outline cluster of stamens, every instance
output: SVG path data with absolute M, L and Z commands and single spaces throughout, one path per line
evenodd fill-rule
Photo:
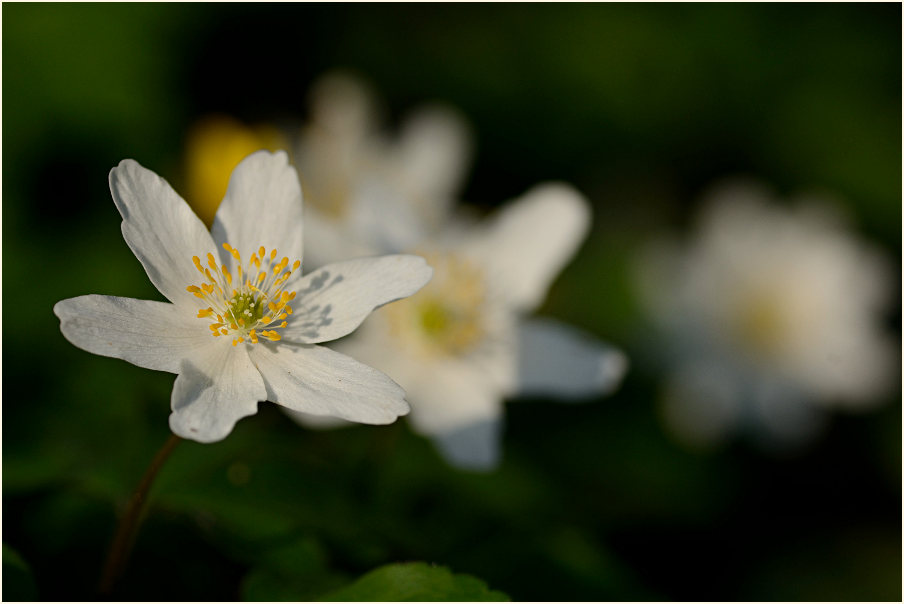
M 433 278 L 427 286 L 411 297 L 388 306 L 385 312 L 392 332 L 422 352 L 432 354 L 437 352 L 454 356 L 464 354 L 474 348 L 486 335 L 484 320 L 486 293 L 483 275 L 479 268 L 465 259 L 448 254 L 419 250 L 418 254 L 425 257 L 434 270 Z
M 225 264 L 218 265 L 212 253 L 208 253 L 206 268 L 197 255 L 192 258 L 196 268 L 206 279 L 200 286 L 190 285 L 185 289 L 209 305 L 199 310 L 197 317 L 211 319 L 210 329 L 214 337 L 233 335 L 232 346 L 247 341 L 255 345 L 261 337 L 271 341 L 278 341 L 282 336 L 274 329 L 285 327 L 287 317 L 294 311 L 289 304 L 296 296 L 296 292 L 284 291 L 284 286 L 292 273 L 300 268 L 301 264 L 297 259 L 289 269 L 289 260 L 286 256 L 276 263 L 277 249 L 272 249 L 268 256 L 263 245 L 252 255 L 247 266 L 247 271 L 243 271 L 240 253 L 227 242 L 222 246 L 236 261 L 236 279 Z

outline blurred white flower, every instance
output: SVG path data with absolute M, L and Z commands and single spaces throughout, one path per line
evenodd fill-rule
M 888 387 L 895 367 L 894 350 L 880 327 L 881 313 L 890 293 L 888 269 L 880 254 L 848 233 L 829 205 L 820 200 L 804 199 L 794 209 L 777 204 L 765 191 L 748 184 L 734 183 L 715 190 L 703 206 L 695 236 L 688 244 L 660 243 L 643 260 L 640 273 L 644 300 L 668 335 L 675 363 L 666 384 L 663 413 L 672 431 L 689 443 L 708 445 L 724 439 L 738 426 L 749 426 L 778 445 L 799 443 L 816 433 L 824 418 L 819 407 L 863 408 L 877 402 Z
M 314 266 L 341 259 L 410 249 L 441 226 L 457 193 L 470 158 L 471 136 L 464 118 L 453 108 L 436 104 L 423 107 L 408 117 L 401 125 L 398 135 L 392 139 L 378 129 L 378 111 L 375 97 L 362 82 L 349 75 L 337 72 L 326 75 L 316 82 L 312 90 L 310 120 L 303 130 L 296 147 L 295 160 L 301 175 L 306 203 L 305 218 L 310 230 L 306 245 L 306 258 Z
M 549 319 L 526 318 L 542 301 L 551 282 L 580 245 L 589 227 L 589 205 L 573 188 L 562 184 L 539 185 L 482 224 L 450 223 L 416 248 L 435 269 L 432 282 L 412 298 L 375 313 L 354 336 L 335 343 L 335 347 L 383 370 L 405 387 L 412 409 L 410 420 L 415 430 L 434 439 L 440 450 L 453 465 L 474 469 L 490 469 L 498 462 L 504 398 L 514 396 L 547 395 L 570 399 L 606 394 L 618 386 L 628 364 L 623 354 L 570 327 Z M 302 416 L 297 416 L 302 423 L 312 423 Z
M 177 435 L 203 443 L 225 439 L 238 419 L 256 413 L 258 401 L 269 400 L 291 409 L 371 424 L 389 423 L 408 411 L 403 390 L 387 376 L 344 355 L 315 344 L 343 336 L 354 330 L 375 307 L 413 294 L 429 280 L 432 271 L 420 257 L 401 255 L 360 259 L 332 264 L 302 277 L 302 198 L 296 170 L 288 164 L 286 154 L 261 151 L 248 156 L 235 168 L 210 232 L 165 180 L 131 160 L 123 160 L 109 175 L 114 201 L 123 218 L 122 234 L 153 283 L 170 303 L 95 295 L 62 300 L 53 307 L 64 335 L 74 345 L 92 353 L 123 359 L 139 366 L 178 374 L 173 388 L 170 427 Z

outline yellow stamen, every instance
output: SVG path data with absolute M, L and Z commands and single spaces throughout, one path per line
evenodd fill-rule
M 231 267 L 227 264 L 217 264 L 218 259 L 215 253 L 205 253 L 206 267 L 199 256 L 192 256 L 192 263 L 205 280 L 199 285 L 188 285 L 186 291 L 205 301 L 197 310 L 197 318 L 210 320 L 209 329 L 214 337 L 230 335 L 234 346 L 244 342 L 256 344 L 262 339 L 278 342 L 282 337 L 274 330 L 288 326 L 287 318 L 293 312 L 287 303 L 296 297 L 296 293 L 282 290 L 291 273 L 301 267 L 301 261 L 295 261 L 289 271 L 290 261 L 288 257 L 279 258 L 277 249 L 267 250 L 263 245 L 250 253 L 250 259 L 243 268 L 239 251 L 228 243 L 223 243 L 222 248 L 231 255 L 236 263 Z

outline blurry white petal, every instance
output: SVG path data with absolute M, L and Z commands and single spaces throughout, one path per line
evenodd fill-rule
M 753 398 L 758 426 L 764 428 L 761 434 L 767 441 L 768 446 L 781 449 L 798 447 L 808 444 L 825 428 L 826 418 L 824 411 L 808 403 L 807 398 L 799 393 L 787 389 L 770 381 L 763 381 L 758 386 Z
M 311 111 L 314 123 L 328 130 L 334 137 L 360 139 L 370 127 L 375 118 L 376 106 L 376 96 L 361 79 L 350 73 L 341 71 L 334 71 L 321 76 L 312 87 L 310 97 Z
M 233 346 L 224 338 L 211 338 L 212 342 L 202 354 L 197 354 L 183 362 L 172 393 L 172 413 L 169 419 L 171 430 L 179 436 L 203 443 L 215 442 L 227 437 L 239 419 L 256 413 L 258 402 L 267 400 L 267 392 L 260 374 L 251 362 L 244 346 Z
M 320 346 L 288 346 L 258 345 L 251 348 L 251 355 L 266 383 L 267 398 L 292 410 L 318 415 L 330 415 L 356 422 L 372 424 L 387 424 L 409 411 L 404 390 L 384 374 L 347 356 Z
M 623 353 L 570 326 L 548 319 L 525 320 L 519 327 L 519 393 L 525 395 L 543 395 L 567 398 L 589 397 L 610 393 L 618 386 L 627 369 L 628 361 Z
M 466 119 L 457 111 L 449 107 L 437 105 L 423 108 L 411 116 L 403 125 L 398 146 L 397 165 L 400 171 L 400 178 L 417 203 L 421 203 L 420 214 L 435 226 L 447 214 L 448 204 L 457 195 L 470 159 L 472 142 Z
M 410 255 L 392 255 L 372 258 L 363 258 L 330 264 L 304 276 L 293 286 L 297 292 L 296 307 L 290 323 L 282 333 L 284 340 L 301 343 L 317 343 L 336 339 L 353 331 L 375 308 L 413 294 L 429 281 L 433 271 L 422 257 Z
M 710 448 L 721 444 L 737 427 L 741 420 L 742 402 L 740 398 L 742 394 L 733 377 L 725 374 L 720 367 L 714 367 L 705 363 L 684 366 L 669 376 L 662 401 L 663 419 L 674 436 L 686 445 L 699 448 Z
M 123 218 L 122 230 L 125 240 L 143 266 L 155 287 L 171 302 L 195 306 L 195 299 L 184 289 L 197 281 L 198 274 L 192 262 L 192 256 L 204 257 L 215 249 L 214 243 L 205 226 L 165 180 L 131 159 L 126 159 L 110 172 L 109 181 L 113 199 Z
M 294 167 L 289 164 L 286 152 L 258 151 L 243 159 L 232 173 L 226 194 L 217 212 L 211 232 L 219 247 L 219 254 L 225 263 L 232 265 L 232 258 L 220 245 L 225 242 L 236 248 L 246 261 L 249 255 L 262 246 L 268 251 L 276 248 L 280 258 L 288 257 L 290 263 L 302 259 L 303 250 L 302 235 L 302 196 L 297 174 Z
M 452 465 L 460 468 L 478 471 L 486 471 L 494 469 L 499 464 L 502 423 L 498 417 L 484 420 L 443 433 L 434 436 L 434 443 L 447 461 Z
M 542 302 L 549 286 L 583 241 L 589 227 L 590 211 L 586 200 L 573 188 L 564 184 L 546 184 L 537 186 L 502 210 L 491 221 L 486 230 L 467 245 L 466 251 L 480 261 L 496 284 L 501 295 L 505 296 L 514 307 L 523 310 L 533 309 Z
M 181 360 L 193 352 L 205 348 L 212 339 L 205 324 L 173 304 L 168 303 L 98 295 L 87 295 L 60 301 L 54 307 L 54 313 L 61 319 L 61 330 L 66 339 L 79 348 L 95 354 L 122 359 L 144 368 L 179 373 Z
M 483 372 L 481 367 L 451 359 L 439 363 L 425 363 L 409 368 L 405 375 L 393 374 L 407 391 L 413 409 L 409 419 L 416 431 L 425 435 L 434 436 L 450 432 L 480 422 L 497 419 L 502 413 L 502 396 Z

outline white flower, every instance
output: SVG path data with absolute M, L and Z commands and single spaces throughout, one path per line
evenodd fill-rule
M 470 135 L 464 119 L 452 108 L 436 104 L 423 107 L 403 121 L 397 137 L 390 138 L 377 129 L 377 112 L 375 97 L 362 82 L 346 74 L 332 73 L 318 80 L 312 91 L 311 119 L 304 129 L 296 147 L 295 162 L 301 173 L 306 202 L 305 217 L 311 233 L 306 243 L 306 258 L 315 266 L 339 259 L 410 249 L 441 226 L 458 191 L 470 154 Z
M 171 428 L 177 435 L 204 443 L 225 439 L 238 419 L 256 413 L 258 401 L 270 400 L 289 409 L 371 424 L 386 424 L 408 411 L 403 390 L 387 376 L 348 357 L 316 344 L 344 336 L 356 328 L 374 308 L 414 293 L 428 281 L 432 272 L 421 257 L 401 255 L 359 259 L 329 265 L 303 276 L 299 267 L 302 254 L 302 199 L 297 175 L 284 153 L 258 152 L 247 157 L 235 169 L 210 233 L 168 183 L 133 160 L 125 160 L 110 172 L 110 188 L 121 217 L 124 238 L 168 303 L 93 295 L 63 300 L 53 307 L 66 339 L 88 352 L 123 359 L 142 367 L 178 374 L 172 392 Z
M 819 407 L 864 407 L 876 402 L 886 389 L 894 366 L 892 349 L 881 330 L 879 320 L 888 295 L 889 279 L 882 257 L 849 234 L 824 202 L 809 199 L 794 209 L 775 204 L 764 191 L 748 185 L 736 184 L 716 190 L 703 208 L 695 238 L 687 246 L 663 245 L 649 254 L 642 268 L 645 298 L 662 326 L 671 334 L 676 363 L 667 384 L 664 413 L 670 425 L 683 439 L 700 444 L 715 443 L 740 424 L 759 426 L 777 442 L 801 442 L 816 431 L 822 421 Z
M 365 360 L 387 373 L 405 387 L 412 406 L 410 420 L 415 430 L 433 438 L 443 454 L 456 466 L 486 470 L 497 463 L 505 397 L 545 395 L 574 399 L 607 393 L 617 386 L 628 364 L 622 354 L 576 330 L 552 320 L 526 318 L 543 300 L 549 285 L 583 240 L 590 220 L 586 201 L 568 185 L 549 184 L 536 187 L 483 224 L 468 226 L 460 224 L 435 233 L 417 248 L 434 268 L 434 279 L 421 292 L 405 301 L 375 313 L 355 335 L 335 344 L 336 348 Z

